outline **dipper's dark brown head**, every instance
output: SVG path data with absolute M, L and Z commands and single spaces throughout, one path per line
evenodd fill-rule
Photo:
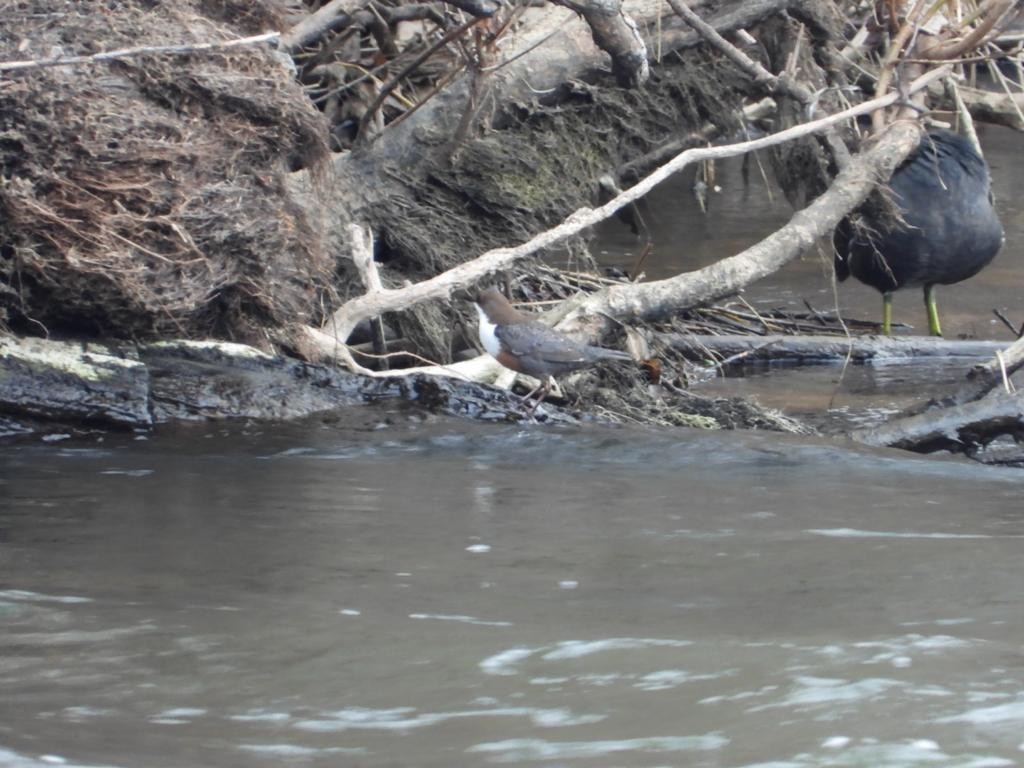
M 500 325 L 526 321 L 531 319 L 514 308 L 504 295 L 494 288 L 489 288 L 479 293 L 476 304 L 491 323 Z

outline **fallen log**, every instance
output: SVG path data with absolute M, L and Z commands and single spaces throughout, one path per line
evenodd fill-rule
M 240 419 L 289 420 L 345 409 L 353 414 L 353 408 L 370 402 L 405 400 L 431 412 L 490 421 L 515 421 L 531 419 L 518 396 L 470 382 L 408 373 L 371 379 L 338 369 L 265 353 L 247 345 L 225 342 L 180 340 L 140 344 L 103 345 L 0 336 L 0 438 L 35 432 L 53 433 L 81 428 L 146 429 L 168 422 Z M 547 403 L 537 417 L 548 423 L 576 423 L 579 416 Z
M 1024 131 L 1024 93 L 1005 93 L 989 91 L 958 85 L 960 95 L 971 115 L 977 120 L 988 123 L 1002 125 L 1017 131 Z M 952 106 L 941 85 L 936 85 L 928 91 L 943 106 Z

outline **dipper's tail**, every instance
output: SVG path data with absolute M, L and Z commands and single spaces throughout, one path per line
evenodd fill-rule
M 587 359 L 591 361 L 613 360 L 624 361 L 633 361 L 632 355 L 622 351 L 592 346 L 587 346 L 586 351 Z

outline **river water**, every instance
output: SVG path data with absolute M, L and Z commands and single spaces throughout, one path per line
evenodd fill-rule
M 863 449 L 843 442 L 767 434 L 468 424 L 426 416 L 393 403 L 293 425 L 204 424 L 161 429 L 151 435 L 113 435 L 0 443 L 0 765 L 6 768 L 254 766 L 697 766 L 773 768 L 947 766 L 979 768 L 1024 765 L 1024 474 L 958 460 Z M 827 411 L 852 423 L 878 416 L 958 377 L 960 363 L 938 365 L 771 370 L 703 385 L 789 409 Z M 713 217 L 679 215 L 669 187 L 652 209 L 667 242 L 689 242 L 686 253 L 655 252 L 648 274 L 692 268 L 743 248 L 788 215 L 784 205 L 733 185 L 737 169 L 724 164 Z M 970 282 L 942 291 L 947 332 L 1002 338 L 989 312 L 996 305 L 1022 321 L 1021 209 L 1005 208 L 1009 242 L 995 264 Z M 814 257 L 749 292 L 754 303 L 828 307 L 832 290 Z M 1000 199 L 1012 201 L 1012 176 L 1024 171 L 1014 138 L 997 132 L 990 157 Z M 840 288 L 841 308 L 864 318 L 878 312 L 877 295 L 857 285 Z M 608 225 L 607 260 L 626 261 L 637 242 Z M 896 319 L 923 323 L 919 297 L 900 296 Z
M 10 766 L 487 766 L 1009 766 L 1024 763 L 1024 480 L 1019 472 L 772 434 L 489 426 L 416 419 L 375 409 L 357 427 L 317 421 L 288 426 L 193 426 L 150 437 L 0 448 L 4 471 L 0 494 L 0 764 Z

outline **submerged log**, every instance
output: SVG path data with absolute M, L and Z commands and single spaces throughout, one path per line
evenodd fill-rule
M 986 363 L 975 366 L 966 375 L 966 380 L 959 390 L 950 398 L 934 404 L 941 406 L 959 405 L 979 399 L 1001 385 L 1008 385 L 1009 378 L 1024 366 L 1024 337 L 1004 349 L 997 350 L 993 359 Z
M 856 431 L 851 434 L 852 439 L 869 445 L 895 447 L 922 452 L 949 450 L 973 454 L 998 438 L 1008 437 L 1019 443 L 1024 439 L 1024 391 L 1017 391 L 1010 377 L 1024 366 L 1024 339 L 1019 339 L 1007 348 L 1002 344 L 991 362 L 976 366 L 967 373 L 965 382 L 956 393 L 946 399 L 930 401 L 876 427 Z
M 743 357 L 743 361 L 798 362 L 833 361 L 840 362 L 846 359 L 856 362 L 891 360 L 926 357 L 933 358 L 986 358 L 1005 348 L 1005 343 L 992 341 L 957 341 L 931 337 L 909 336 L 904 337 L 862 336 L 847 337 L 774 335 L 758 336 L 730 335 L 699 335 L 672 333 L 655 333 L 654 340 L 686 355 L 700 359 Z
M 867 445 L 901 448 L 924 453 L 942 450 L 971 453 L 1000 437 L 1009 436 L 1019 442 L 1024 439 L 1024 392 L 996 392 L 977 401 L 952 408 L 931 411 L 913 416 L 891 421 L 877 427 L 853 432 L 852 438 Z
M 387 400 L 404 400 L 416 403 L 431 412 L 491 421 L 517 421 L 528 417 L 519 398 L 504 391 L 465 381 L 411 374 L 372 379 L 343 371 L 335 367 L 313 364 L 285 357 L 270 355 L 244 345 L 216 342 L 173 341 L 144 345 L 139 350 L 139 358 L 150 369 L 150 400 L 154 422 L 241 418 L 285 420 Z M 576 422 L 576 418 L 558 408 L 546 407 L 542 416 L 547 422 Z

